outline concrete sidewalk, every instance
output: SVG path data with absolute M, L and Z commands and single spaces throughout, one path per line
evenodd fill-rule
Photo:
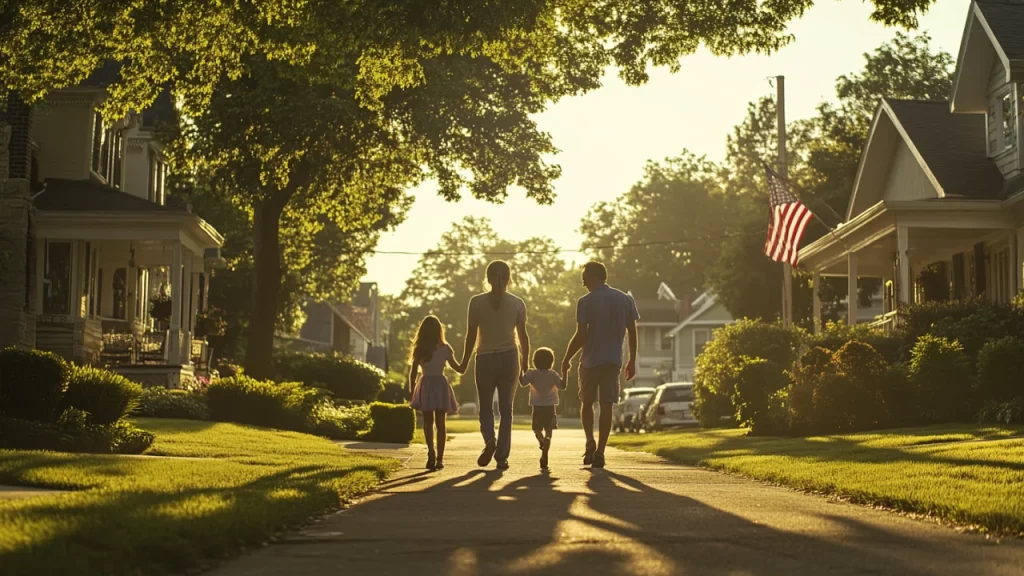
M 511 471 L 479 470 L 474 463 L 481 444 L 477 435 L 460 435 L 449 443 L 445 471 L 429 474 L 419 468 L 425 463 L 425 447 L 409 453 L 408 468 L 354 506 L 258 552 L 239 558 L 213 572 L 217 576 L 264 575 L 472 575 L 483 574 L 520 575 L 659 575 L 682 574 L 738 575 L 772 574 L 1017 575 L 1024 573 L 1024 542 L 1015 539 L 998 543 L 930 523 L 703 470 L 673 465 L 651 455 L 608 450 L 606 471 L 581 468 L 582 432 L 559 430 L 554 438 L 550 473 L 538 472 L 536 442 L 529 432 L 514 432 Z

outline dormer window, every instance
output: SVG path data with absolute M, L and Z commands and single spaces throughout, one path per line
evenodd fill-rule
M 99 112 L 94 112 L 92 164 L 92 171 L 112 187 L 120 188 L 122 165 L 122 138 L 120 131 L 106 126 Z
M 988 116 L 988 144 L 990 156 L 996 156 L 1016 147 L 1017 132 L 1016 111 L 1014 96 L 1014 87 L 1011 85 L 1005 90 L 995 95 L 991 101 Z

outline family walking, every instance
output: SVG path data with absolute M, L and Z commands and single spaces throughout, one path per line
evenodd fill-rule
M 586 443 L 583 462 L 595 468 L 604 468 L 604 454 L 612 422 L 611 406 L 618 401 L 620 374 L 628 381 L 635 377 L 636 365 L 638 312 L 632 297 L 607 285 L 607 272 L 603 264 L 591 262 L 583 267 L 582 281 L 588 293 L 577 301 L 576 314 L 577 329 L 567 348 L 558 372 L 554 370 L 555 356 L 551 348 L 538 348 L 533 355 L 533 369 L 529 369 L 530 341 L 526 328 L 527 310 L 523 300 L 508 292 L 512 271 L 507 263 L 497 260 L 487 266 L 486 277 L 491 291 L 473 297 L 469 303 L 466 339 L 461 360 L 457 361 L 454 349 L 446 342 L 442 323 L 435 316 L 427 316 L 420 324 L 413 347 L 409 377 L 412 407 L 422 412 L 428 453 L 427 469 L 443 469 L 446 437 L 445 415 L 455 413 L 459 407 L 453 389 L 443 374 L 446 365 L 463 375 L 475 352 L 480 429 L 485 444 L 477 462 L 482 468 L 495 459 L 497 470 L 507 470 L 511 443 L 513 400 L 517 385 L 529 386 L 534 428 L 541 452 L 540 466 L 545 469 L 553 432 L 557 425 L 556 407 L 560 390 L 564 390 L 573 358 L 582 351 L 579 367 L 579 398 Z M 500 422 L 496 435 L 491 400 L 497 391 Z M 601 405 L 598 439 L 594 440 L 594 402 Z M 623 371 L 622 343 L 628 334 L 628 360 Z

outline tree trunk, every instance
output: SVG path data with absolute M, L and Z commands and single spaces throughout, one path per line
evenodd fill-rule
M 279 230 L 282 213 L 286 202 L 275 196 L 255 205 L 253 217 L 253 232 L 254 236 L 253 253 L 254 265 L 250 319 L 244 364 L 245 374 L 258 379 L 270 379 L 273 374 L 273 361 L 274 335 L 282 276 L 282 269 Z

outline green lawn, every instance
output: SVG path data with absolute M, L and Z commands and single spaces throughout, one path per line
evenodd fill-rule
M 74 490 L 71 494 L 48 495 L 24 500 L 0 501 L 0 564 L 5 574 L 161 574 L 186 570 L 260 543 L 278 531 L 340 506 L 345 499 L 368 489 L 398 467 L 397 461 L 345 453 L 328 440 L 303 434 L 246 427 L 230 424 L 179 420 L 139 419 L 136 424 L 155 433 L 157 439 L 147 454 L 179 458 L 155 458 L 37 452 L 0 451 L 0 483 L 26 485 Z
M 926 514 L 959 524 L 972 525 L 1000 534 L 1024 534 L 1024 438 L 1019 437 L 1024 428 L 1001 428 L 964 425 L 916 428 L 847 435 L 804 438 L 750 438 L 741 430 L 677 431 L 638 435 L 614 435 L 610 443 L 618 448 L 651 452 L 681 463 L 698 465 L 806 490 L 844 497 L 859 503 L 880 505 L 906 512 Z

